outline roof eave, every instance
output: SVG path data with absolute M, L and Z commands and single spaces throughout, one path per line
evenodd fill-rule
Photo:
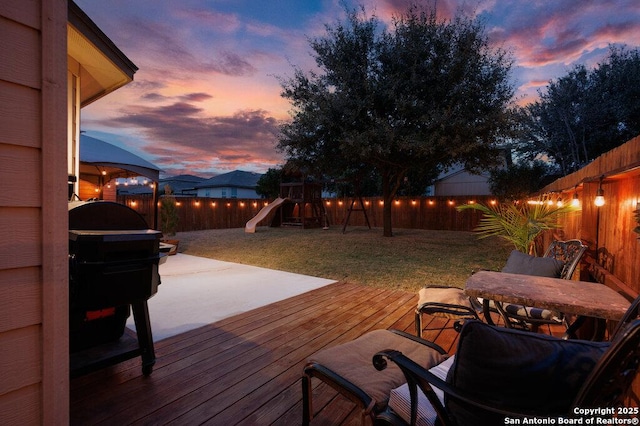
M 69 0 L 68 5 L 68 15 L 69 31 L 80 36 L 76 38 L 69 36 L 69 55 L 79 62 L 91 76 L 95 82 L 94 89 L 83 94 L 80 105 L 83 107 L 113 91 L 133 81 L 133 77 L 138 68 L 104 33 L 73 1 Z M 101 70 L 100 75 L 92 74 L 92 70 Z M 95 63 L 87 65 L 87 58 Z M 75 57 L 79 55 L 81 51 L 83 58 Z

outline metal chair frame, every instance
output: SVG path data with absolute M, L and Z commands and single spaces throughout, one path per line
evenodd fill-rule
M 417 306 L 415 313 L 415 321 L 416 335 L 421 338 L 423 330 L 423 314 L 439 316 L 458 316 L 459 320 L 454 322 L 454 329 L 459 330 L 463 321 L 467 319 L 475 319 L 482 320 L 478 313 L 482 311 L 482 302 L 470 297 L 470 306 L 454 305 L 432 301 Z M 553 241 L 548 247 L 543 256 L 557 259 L 565 262 L 560 275 L 561 279 L 571 279 L 587 247 L 578 239 L 563 241 Z M 501 304 L 495 302 L 493 307 L 484 310 L 484 321 L 494 326 L 490 313 L 492 312 L 500 315 L 505 322 L 505 326 L 512 328 L 529 329 L 537 329 L 538 325 L 549 324 L 557 324 L 561 322 L 540 320 L 526 316 L 518 316 L 505 312 Z M 568 328 L 570 324 L 563 317 L 561 321 Z
M 640 297 L 635 300 L 611 339 L 611 345 L 599 360 L 575 396 L 571 405 L 563 415 L 568 418 L 574 417 L 574 408 L 594 407 L 605 408 L 625 407 L 630 389 L 640 367 L 640 321 L 638 317 Z M 411 425 L 415 424 L 417 412 L 417 388 L 421 390 L 428 399 L 437 414 L 439 424 L 446 426 L 457 426 L 451 412 L 440 401 L 431 387 L 436 387 L 445 393 L 445 398 L 453 398 L 460 404 L 478 408 L 514 419 L 526 417 L 536 417 L 545 416 L 537 408 L 535 412 L 494 406 L 495 401 L 481 400 L 470 396 L 437 377 L 396 350 L 386 350 L 376 354 L 373 359 L 374 366 L 380 371 L 387 367 L 387 360 L 391 360 L 401 368 L 407 380 L 411 398 Z M 390 409 L 388 409 L 376 416 L 374 425 L 406 425 L 407 423 Z
M 554 258 L 565 262 L 559 278 L 569 280 L 571 280 L 574 273 L 581 259 L 587 248 L 580 240 L 575 239 L 564 241 L 555 241 L 550 244 L 542 257 Z M 504 303 L 495 302 L 496 309 L 505 321 L 505 327 L 536 331 L 540 325 L 556 325 L 563 324 L 568 330 L 571 325 L 568 318 L 562 312 L 557 318 L 547 319 L 534 318 L 528 315 L 529 311 L 526 307 L 522 306 L 525 315 L 520 315 L 508 312 L 504 307 Z

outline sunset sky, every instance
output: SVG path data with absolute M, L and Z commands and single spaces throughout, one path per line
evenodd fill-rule
M 282 164 L 284 156 L 275 149 L 278 124 L 289 118 L 289 103 L 280 96 L 281 87 L 277 77 L 291 77 L 295 66 L 307 71 L 315 67 L 307 39 L 326 34 L 324 24 L 333 24 L 345 14 L 340 0 L 183 0 L 179 2 L 163 0 L 74 0 L 139 68 L 133 82 L 83 109 L 81 127 L 87 134 L 130 150 L 157 165 L 166 176 L 186 173 L 207 177 L 237 169 L 260 172 Z M 625 44 L 630 48 L 640 47 L 640 0 L 437 0 L 439 16 L 450 17 L 457 8 L 466 8 L 484 18 L 491 42 L 512 52 L 514 58 L 513 81 L 520 104 L 533 100 L 549 81 L 565 75 L 575 64 L 595 65 L 607 55 L 609 44 Z M 405 10 L 411 0 L 346 0 L 352 6 L 362 4 L 387 23 L 391 16 Z

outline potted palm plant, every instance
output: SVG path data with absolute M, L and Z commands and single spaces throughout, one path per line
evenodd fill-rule
M 175 237 L 179 218 L 177 208 L 176 200 L 170 185 L 164 185 L 164 195 L 162 198 L 160 213 L 160 221 L 161 229 L 165 237 Z M 165 238 L 161 241 L 171 246 L 168 254 L 171 255 L 176 254 L 179 242 L 176 238 Z
M 569 205 L 560 206 L 543 203 L 503 203 L 487 206 L 479 203 L 462 205 L 458 207 L 458 211 L 472 209 L 481 211 L 483 215 L 475 230 L 481 238 L 497 236 L 511 242 L 517 250 L 527 254 L 535 255 L 535 239 L 545 230 L 558 228 L 557 215 L 575 211 L 576 207 Z

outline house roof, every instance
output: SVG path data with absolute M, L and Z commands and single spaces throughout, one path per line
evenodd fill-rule
M 167 181 L 180 182 L 189 183 L 198 183 L 203 181 L 207 179 L 205 178 L 193 175 L 185 174 L 181 174 L 183 175 L 169 176 L 168 176 L 160 180 L 164 182 Z
M 85 177 L 90 176 L 98 176 L 103 175 L 108 180 L 119 177 L 144 176 L 156 182 L 159 180 L 159 175 L 160 169 L 156 166 L 148 161 L 128 151 L 98 139 L 81 134 L 80 139 L 80 169 L 81 177 L 86 180 L 92 180 Z
M 180 175 L 171 177 L 167 177 L 160 180 L 159 187 L 160 191 L 164 193 L 164 187 L 167 183 L 171 188 L 173 193 L 177 195 L 194 190 L 197 184 L 206 180 L 205 178 L 200 177 L 192 175 Z
M 137 66 L 127 57 L 73 1 L 69 0 L 68 5 L 67 48 L 68 54 L 73 60 L 82 65 L 76 71 L 80 74 L 81 94 L 80 102 L 83 107 L 132 81 L 134 73 L 138 70 Z
M 236 170 L 231 172 L 219 175 L 204 181 L 196 185 L 195 188 L 206 188 L 229 187 L 255 189 L 258 181 L 262 175 L 258 173 Z

